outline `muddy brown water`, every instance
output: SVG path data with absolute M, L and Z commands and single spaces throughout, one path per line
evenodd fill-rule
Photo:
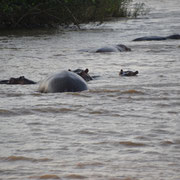
M 42 30 L 1 32 L 0 39 L 0 79 L 6 79 L 23 75 L 28 78 L 38 82 L 51 74 L 65 69 L 88 68 L 91 75 L 100 75 L 100 77 L 88 83 L 89 90 L 78 93 L 68 93 L 42 94 L 37 91 L 38 85 L 0 85 L 0 179 L 4 180 L 15 179 L 54 179 L 125 180 L 180 180 L 180 174 L 180 94 L 180 41 L 176 40 L 133 42 L 133 38 L 149 35 L 157 35 L 166 36 L 176 33 L 180 33 L 180 21 L 179 0 L 165 0 L 154 1 L 144 1 L 151 10 L 149 15 L 137 19 L 123 20 L 116 19 L 98 26 L 94 24 L 82 25 L 82 30 Z M 98 54 L 78 51 L 82 49 L 100 47 L 105 45 L 120 44 L 124 44 L 131 48 L 132 52 Z M 119 69 L 130 70 L 139 70 L 139 75 L 135 77 L 119 77 Z

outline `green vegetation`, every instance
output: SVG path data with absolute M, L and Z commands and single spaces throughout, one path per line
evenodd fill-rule
M 73 23 L 78 26 L 81 23 L 86 23 L 92 21 L 98 21 L 102 22 L 110 17 L 128 17 L 134 14 L 128 11 L 128 7 L 132 0 L 0 0 L 0 29 L 4 28 L 8 29 L 15 28 L 24 28 L 49 27 L 53 27 L 60 24 L 69 24 Z M 136 9 L 136 13 L 134 15 L 138 15 L 139 9 Z

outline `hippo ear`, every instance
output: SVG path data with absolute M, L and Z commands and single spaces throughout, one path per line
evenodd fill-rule
M 20 76 L 19 79 L 25 79 L 25 77 L 24 76 Z
M 86 68 L 84 72 L 87 73 L 90 71 Z

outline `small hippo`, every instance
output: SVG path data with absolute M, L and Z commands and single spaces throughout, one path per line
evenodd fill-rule
M 162 40 L 175 39 L 177 40 L 180 39 L 180 35 L 178 34 L 173 34 L 175 35 L 165 36 L 167 37 L 159 36 L 147 36 L 134 39 L 133 41 L 158 41 Z
M 119 45 L 114 45 L 106 46 L 96 49 L 83 49 L 79 51 L 83 52 L 98 53 L 105 53 L 114 52 L 118 52 L 131 51 L 131 49 L 126 46 L 122 44 L 117 44 Z
M 119 73 L 120 76 L 136 76 L 139 72 L 138 71 L 132 72 L 134 71 L 124 71 L 121 69 Z
M 131 51 L 131 49 L 126 46 L 122 44 L 117 44 L 119 45 L 111 46 L 107 46 L 100 48 L 95 51 L 96 53 L 100 53 L 113 52 L 118 52 Z
M 62 72 L 52 75 L 47 78 L 40 83 L 38 90 L 39 91 L 43 93 L 48 93 L 65 92 L 78 92 L 83 91 L 88 89 L 88 87 L 84 79 L 75 73 L 70 71 L 62 71 Z
M 2 80 L 1 79 L 0 84 L 8 84 L 15 85 L 19 84 L 22 85 L 31 84 L 35 84 L 37 83 L 33 81 L 25 78 L 24 76 L 21 76 L 17 78 L 13 78 L 13 77 L 8 80 Z
M 74 70 L 71 72 L 73 72 L 79 75 L 80 76 L 87 82 L 93 79 L 89 74 L 88 72 L 90 71 L 86 68 L 85 70 L 79 69 Z M 71 71 L 71 70 L 70 68 L 69 71 Z

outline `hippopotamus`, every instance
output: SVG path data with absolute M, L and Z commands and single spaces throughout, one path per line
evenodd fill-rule
M 98 53 L 113 52 L 118 52 L 131 51 L 131 49 L 126 46 L 122 44 L 117 44 L 119 45 L 111 46 L 106 46 L 98 49 L 94 52 Z
M 179 40 L 180 39 L 180 35 L 178 34 L 173 34 L 175 35 L 165 36 L 166 37 L 160 36 L 147 36 L 134 39 L 133 41 L 158 41 L 163 40 L 174 39 Z
M 0 84 L 10 84 L 15 85 L 19 84 L 22 85 L 31 84 L 35 84 L 37 83 L 33 81 L 28 79 L 23 76 L 19 76 L 21 77 L 15 78 L 12 77 L 8 80 L 2 80 L 1 79 Z
M 88 90 L 88 87 L 85 80 L 81 77 L 75 73 L 70 71 L 62 71 L 62 72 L 54 74 L 48 77 L 40 83 L 38 90 L 39 92 L 46 93 L 67 92 L 78 92 L 86 90 Z
M 100 53 L 105 53 L 114 52 L 118 52 L 131 51 L 131 49 L 126 46 L 122 44 L 117 44 L 119 45 L 115 45 L 105 46 L 97 49 L 93 49 L 89 50 L 85 49 L 79 50 L 83 52 Z
M 86 68 L 85 70 L 79 69 L 74 70 L 72 71 L 70 68 L 69 71 L 71 71 L 77 74 L 80 76 L 87 82 L 93 79 L 89 74 L 88 71 L 89 73 L 89 69 Z
M 35 84 L 37 83 L 33 81 L 28 79 L 23 76 L 21 76 L 17 78 L 13 78 L 13 77 L 8 80 L 0 80 L 0 84 L 22 84 L 20 85 L 29 84 Z M 86 68 L 85 70 L 79 69 L 73 70 L 73 71 L 70 69 L 67 71 L 71 71 L 77 74 L 80 76 L 87 82 L 94 79 L 95 78 L 100 76 L 90 76 L 88 72 L 90 71 Z
M 180 35 L 179 34 L 175 34 L 173 35 L 168 36 L 165 38 L 170 39 L 174 39 L 179 40 L 180 39 Z
M 124 71 L 121 69 L 119 73 L 120 76 L 135 76 L 140 72 L 137 71 L 133 71 L 135 72 L 131 71 Z

